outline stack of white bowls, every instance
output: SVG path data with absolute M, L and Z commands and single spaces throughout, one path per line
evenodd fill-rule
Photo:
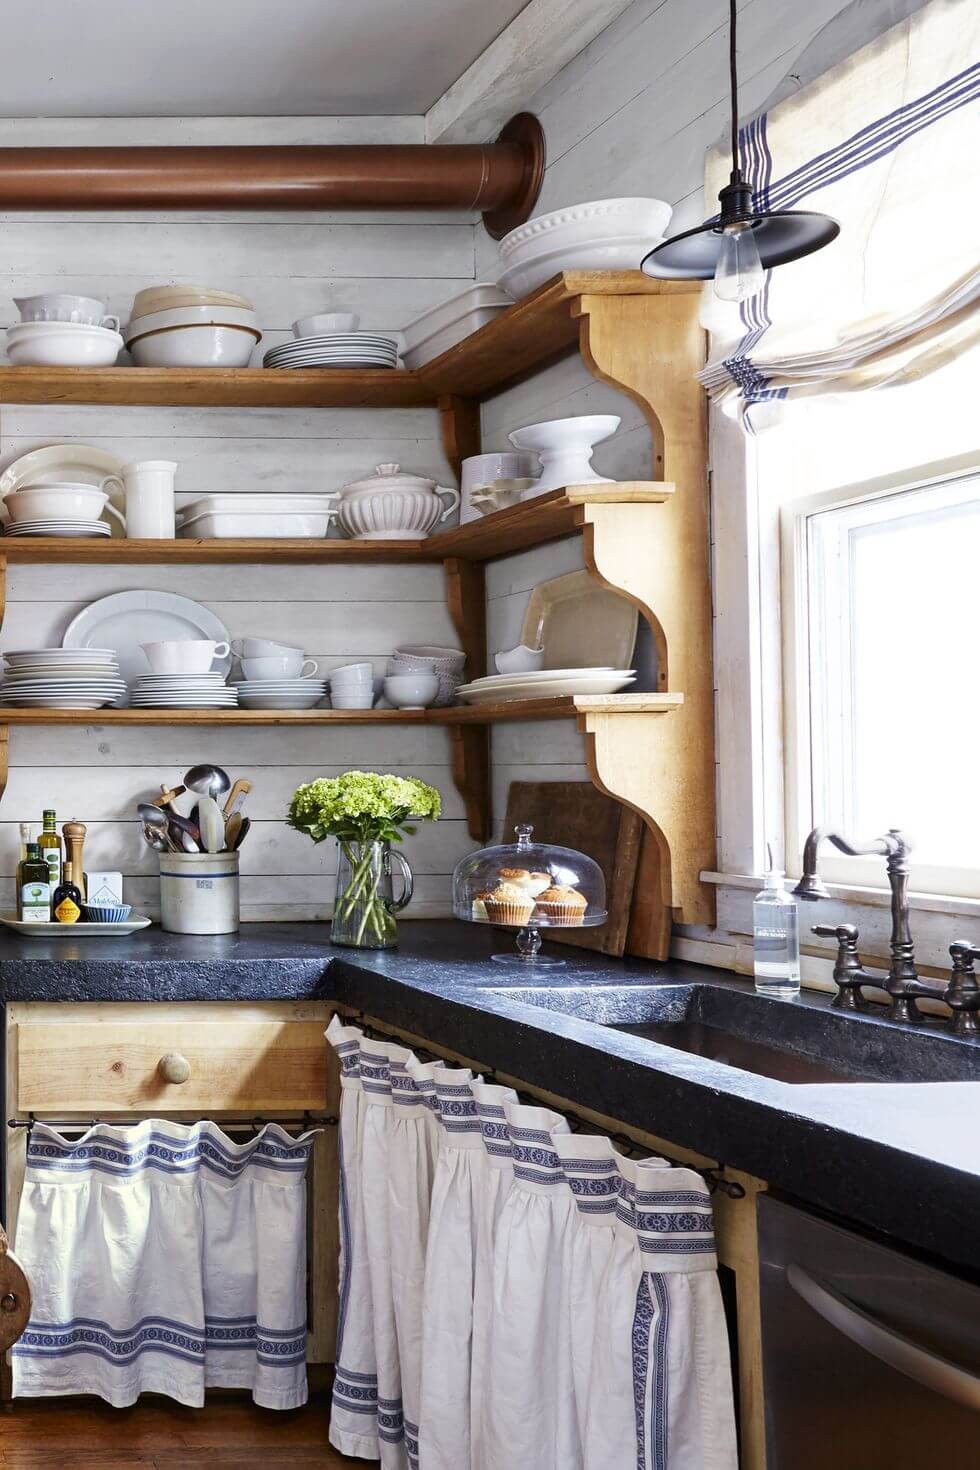
M 106 303 L 102 300 L 65 293 L 46 293 L 32 297 L 15 299 L 22 320 L 7 329 L 7 351 L 10 361 L 16 365 L 105 367 L 114 364 L 123 344 L 117 317 L 106 314 Z
M 137 366 L 190 367 L 244 367 L 248 365 L 254 347 L 262 337 L 251 301 L 239 295 L 203 287 L 173 285 L 146 288 L 136 293 L 129 325 L 125 333 L 126 343 Z
M 384 694 L 391 704 L 398 706 L 403 687 L 394 684 L 394 697 L 389 688 L 392 680 L 429 675 L 435 676 L 436 687 L 432 698 L 426 702 L 435 707 L 448 707 L 456 701 L 456 690 L 461 685 L 466 658 L 465 652 L 456 649 L 425 645 L 407 645 L 397 649 L 388 660 Z
M 507 234 L 499 243 L 501 270 L 497 284 L 515 298 L 525 297 L 562 270 L 637 270 L 644 256 L 663 239 L 672 213 L 671 205 L 653 198 L 612 198 L 582 203 L 536 217 Z
M 82 483 L 26 484 L 2 497 L 10 519 L 4 533 L 9 536 L 31 536 L 108 537 L 111 533 L 109 524 L 100 517 L 106 511 L 124 525 L 123 518 L 110 503 L 104 486 L 113 482 L 122 488 L 122 481 L 107 475 L 100 486 Z
M 270 640 L 247 638 L 235 643 L 234 650 L 239 660 L 244 677 L 237 685 L 238 703 L 245 708 L 303 710 L 312 708 L 324 699 L 326 692 L 326 680 L 317 677 L 318 665 L 314 659 L 305 657 L 302 648 L 278 644 Z
M 381 681 L 375 679 L 372 664 L 368 661 L 337 667 L 328 676 L 331 704 L 334 709 L 372 709 L 381 690 Z

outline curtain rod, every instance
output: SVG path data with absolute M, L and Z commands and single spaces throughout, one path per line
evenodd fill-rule
M 247 1119 L 223 1120 L 201 1118 L 194 1121 L 211 1121 L 224 1131 L 238 1131 L 249 1128 L 256 1133 L 269 1123 L 276 1123 L 285 1128 L 287 1124 L 300 1127 L 303 1131 L 316 1127 L 336 1127 L 339 1123 L 339 1118 L 332 1115 L 319 1116 L 305 1111 L 300 1119 L 295 1114 L 271 1115 L 256 1115 Z M 84 1131 L 104 1123 L 114 1126 L 131 1126 L 135 1123 L 147 1121 L 147 1117 L 123 1116 L 109 1118 L 97 1117 L 78 1119 L 39 1118 L 32 1112 L 26 1118 L 12 1117 L 7 1120 L 7 1127 L 13 1129 L 26 1129 L 29 1133 L 39 1122 L 59 1131 Z

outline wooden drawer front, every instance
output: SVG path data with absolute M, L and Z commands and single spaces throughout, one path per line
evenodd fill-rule
M 226 1023 L 185 1021 L 76 1023 L 20 1023 L 17 1027 L 17 1106 L 22 1112 L 77 1113 L 145 1112 L 182 1110 L 263 1112 L 322 1111 L 326 1098 L 326 1044 L 321 1023 L 301 1021 L 230 1021 Z M 161 1059 L 176 1054 L 187 1060 L 190 1075 L 180 1084 L 167 1081 L 160 1070 Z

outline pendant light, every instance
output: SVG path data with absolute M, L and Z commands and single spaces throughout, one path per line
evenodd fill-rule
M 752 186 L 742 178 L 739 151 L 736 45 L 736 0 L 730 0 L 731 170 L 729 183 L 719 192 L 720 214 L 699 227 L 663 241 L 643 259 L 641 269 L 650 276 L 667 279 L 714 279 L 715 294 L 722 299 L 737 302 L 759 293 L 763 285 L 765 270 L 814 252 L 834 240 L 841 226 L 827 215 L 806 211 L 761 211 L 753 208 Z

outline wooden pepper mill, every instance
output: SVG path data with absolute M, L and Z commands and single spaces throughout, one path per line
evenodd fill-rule
M 87 898 L 87 883 L 83 863 L 83 848 L 87 829 L 85 824 L 74 820 L 63 824 L 63 831 L 66 847 L 66 859 L 72 863 L 73 880 L 81 891 L 83 898 Z
M 16 1258 L 9 1251 L 6 1233 L 0 1225 L 0 1352 L 5 1352 L 19 1339 L 30 1317 L 31 1305 L 31 1291 L 26 1277 Z

